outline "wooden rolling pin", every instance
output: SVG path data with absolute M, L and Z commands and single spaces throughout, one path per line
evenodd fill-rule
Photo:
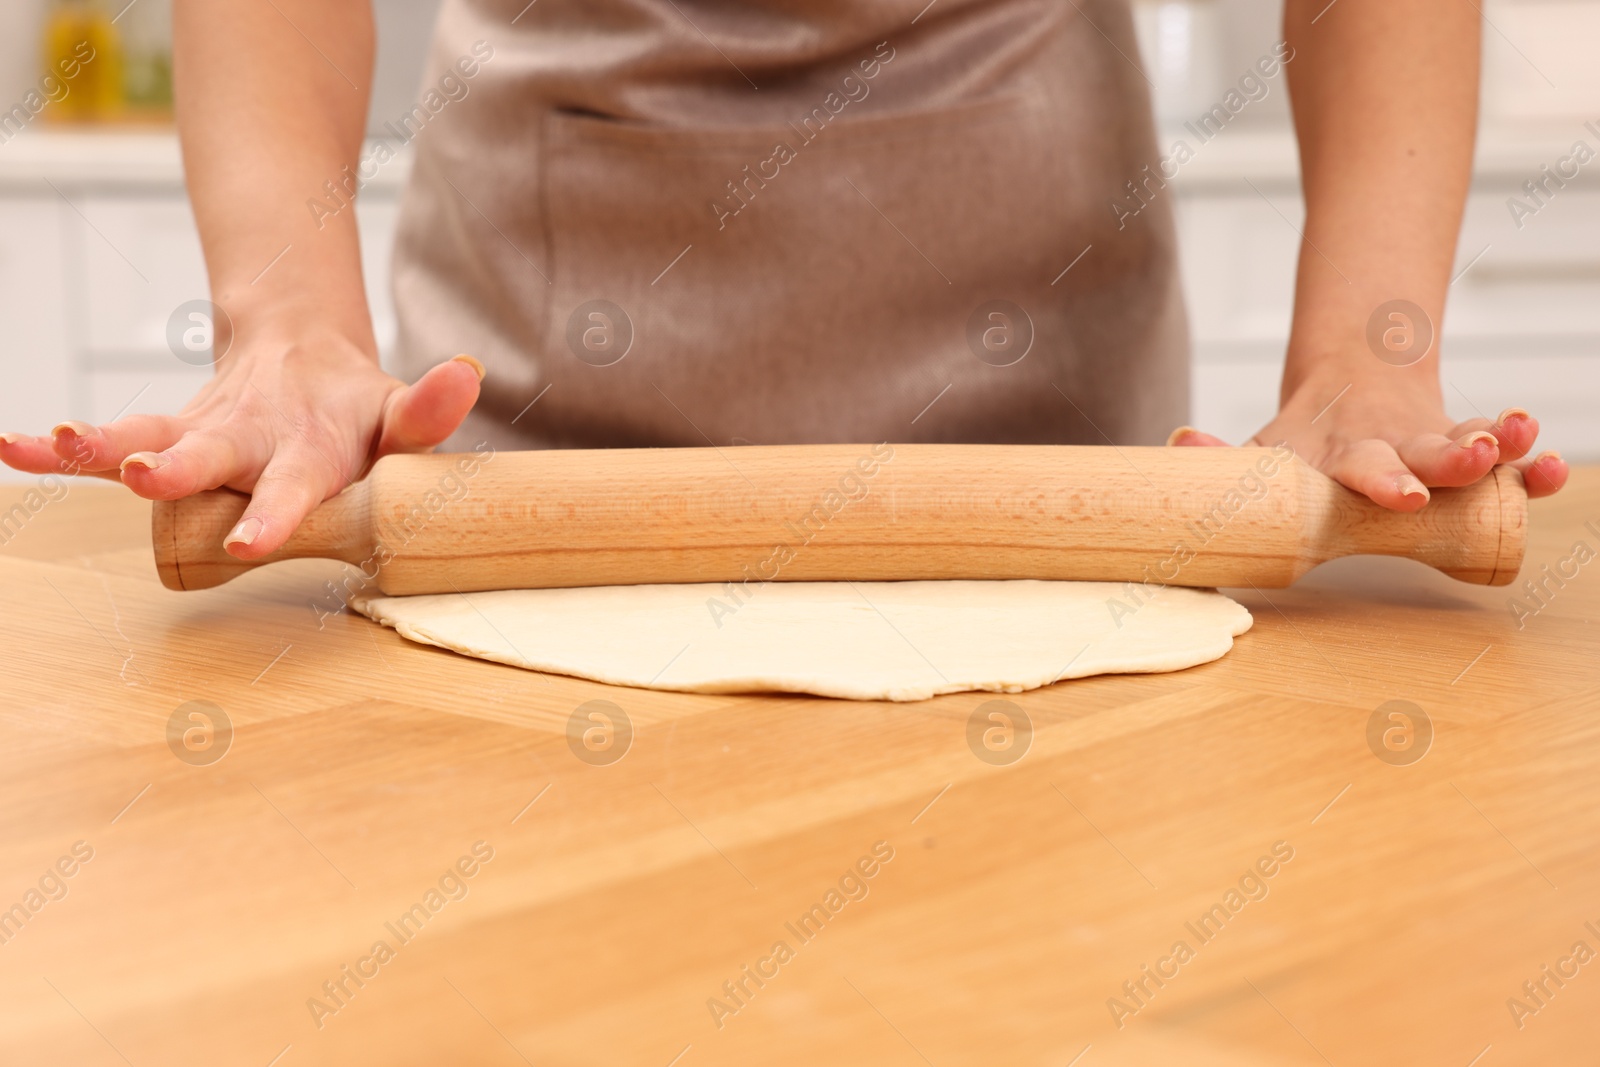
M 1518 573 L 1525 548 L 1526 498 L 1520 474 L 1502 467 L 1470 488 L 1437 490 L 1422 511 L 1404 515 L 1381 508 L 1293 457 L 1289 449 L 876 444 L 503 452 L 387 456 L 364 479 L 316 509 L 281 550 L 252 563 L 225 554 L 222 542 L 247 505 L 247 496 L 223 489 L 153 506 L 156 565 L 168 589 L 214 587 L 264 563 L 307 556 L 340 559 L 362 572 L 358 584 L 392 595 L 586 585 L 784 580 L 1051 579 L 1138 581 L 1191 586 L 1285 587 L 1321 561 L 1359 553 L 1415 558 L 1465 582 L 1504 586 Z

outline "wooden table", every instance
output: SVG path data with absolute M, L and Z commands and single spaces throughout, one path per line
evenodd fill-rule
M 177 594 L 158 587 L 148 545 L 148 506 L 113 487 L 77 484 L 58 501 L 7 488 L 0 511 L 24 502 L 0 549 L 0 907 L 21 904 L 0 922 L 0 1062 L 151 1065 L 450 1064 L 1080 1064 L 1438 1064 L 1456 1067 L 1593 1062 L 1600 1022 L 1600 960 L 1571 960 L 1574 942 L 1600 953 L 1600 562 L 1587 563 L 1518 628 L 1506 590 L 1462 586 L 1404 560 L 1347 560 L 1322 568 L 1291 591 L 1235 592 L 1257 621 L 1224 660 L 1171 675 L 1090 678 L 1011 698 L 1032 723 L 1031 745 L 977 758 L 968 719 L 990 696 L 966 693 L 908 705 L 645 692 L 541 675 L 413 645 L 357 616 L 318 617 L 308 604 L 334 572 L 322 563 L 291 563 L 207 592 Z M 1527 576 L 1561 564 L 1578 539 L 1600 551 L 1600 470 L 1584 470 L 1558 499 L 1534 503 Z M 615 702 L 633 724 L 632 747 L 616 762 L 578 758 L 566 735 L 573 710 L 595 698 Z M 1374 711 L 1393 699 L 1416 704 L 1434 732 L 1425 755 L 1401 733 L 1369 746 Z M 191 700 L 219 707 L 234 729 L 221 760 L 222 731 L 169 743 L 169 721 Z M 1543 966 L 1577 972 L 1557 987 Z

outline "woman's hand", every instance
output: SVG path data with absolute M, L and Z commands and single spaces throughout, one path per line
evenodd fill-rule
M 49 438 L 0 435 L 0 460 L 25 472 L 116 476 L 142 497 L 170 500 L 223 485 L 252 495 L 252 501 L 224 543 L 235 557 L 253 560 L 279 549 L 310 510 L 364 474 L 375 459 L 387 453 L 428 451 L 451 433 L 476 401 L 483 367 L 460 355 L 408 386 L 380 370 L 364 286 L 356 210 L 316 217 L 304 204 L 359 162 L 376 41 L 369 0 L 174 0 L 173 22 L 176 110 L 187 186 L 204 252 L 210 293 L 232 322 L 231 337 L 212 379 L 177 416 L 133 416 L 103 426 L 62 422 Z
M 477 400 L 483 367 L 465 354 L 438 365 L 410 387 L 383 372 L 368 347 L 337 334 L 245 329 L 236 334 L 232 348 L 218 364 L 216 375 L 177 416 L 134 415 L 99 427 L 79 422 L 61 422 L 49 437 L 0 434 L 0 459 L 15 469 L 38 474 L 87 474 L 119 479 L 140 496 L 166 501 L 221 486 L 252 494 L 251 504 L 224 544 L 239 559 L 255 559 L 277 550 L 315 506 L 363 475 L 375 459 L 388 453 L 429 451 L 451 434 Z
M 1285 0 L 1286 77 L 1300 147 L 1301 185 L 1306 207 L 1278 415 L 1249 442 L 1272 445 L 1284 440 L 1306 461 L 1355 491 L 1394 511 L 1414 511 L 1427 504 L 1429 488 L 1471 485 L 1502 463 L 1521 470 L 1530 496 L 1549 495 L 1566 483 L 1568 467 L 1555 452 L 1534 452 L 1538 421 L 1520 408 L 1459 423 L 1444 411 L 1437 340 L 1451 283 L 1474 153 L 1481 46 L 1481 13 L 1472 5 L 1440 5 L 1418 0 Z M 1223 441 L 1184 426 L 1168 439 L 1173 445 L 1223 445 Z M 1405 347 L 1391 347 L 1388 324 L 1406 322 Z M 1412 43 L 1425 37 L 1430 47 L 1419 52 Z
M 1495 419 L 1475 418 L 1458 423 L 1446 414 L 1436 384 L 1417 377 L 1371 375 L 1358 380 L 1325 376 L 1299 384 L 1284 400 L 1277 416 L 1246 444 L 1272 445 L 1285 440 L 1299 457 L 1351 489 L 1397 511 L 1414 511 L 1427 504 L 1430 488 L 1472 485 L 1499 464 L 1509 464 L 1522 473 L 1530 498 L 1553 494 L 1565 484 L 1569 472 L 1566 462 L 1554 451 L 1533 452 L 1539 422 L 1521 408 L 1508 408 Z M 1228 444 L 1213 435 L 1182 426 L 1169 437 L 1168 444 L 1183 446 L 1216 446 Z

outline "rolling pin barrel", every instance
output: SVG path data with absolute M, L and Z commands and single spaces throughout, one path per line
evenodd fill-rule
M 588 585 L 789 580 L 1038 579 L 1129 581 L 1188 586 L 1285 587 L 1316 564 L 1350 554 L 1384 554 L 1414 558 L 1465 582 L 1507 585 L 1520 569 L 1525 543 L 1526 497 L 1520 475 L 1503 467 L 1468 488 L 1435 490 L 1426 508 L 1406 515 L 1379 507 L 1278 448 L 1141 448 L 879 444 L 400 455 L 380 459 L 367 477 L 318 507 L 280 551 L 250 563 L 227 555 L 221 544 L 249 501 L 240 493 L 218 490 L 154 505 L 153 530 L 158 572 L 168 589 L 214 587 L 266 562 L 305 557 L 337 558 L 362 571 L 363 582 L 389 595 Z

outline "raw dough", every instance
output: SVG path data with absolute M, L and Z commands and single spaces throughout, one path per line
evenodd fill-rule
M 742 588 L 717 585 L 660 585 L 505 591 L 358 599 L 352 606 L 412 640 L 515 666 L 635 687 L 696 692 L 787 691 L 850 699 L 912 701 L 950 692 L 977 690 L 1016 693 L 1066 679 L 1104 673 L 1170 672 L 1220 658 L 1253 622 L 1247 609 L 1214 591 L 1094 582 L 1013 581 L 774 582 Z

